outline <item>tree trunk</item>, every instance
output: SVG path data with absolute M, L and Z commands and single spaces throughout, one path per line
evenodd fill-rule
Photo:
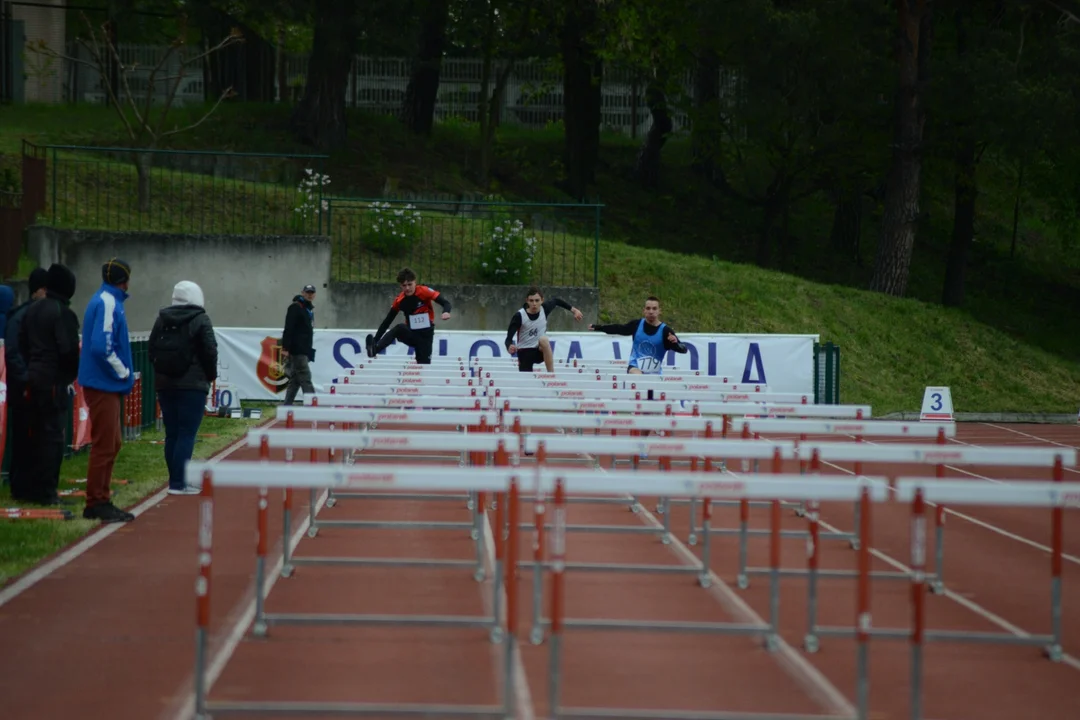
M 421 135 L 429 135 L 432 130 L 440 80 L 441 64 L 444 50 L 449 12 L 449 0 L 426 0 L 423 8 L 417 54 L 413 63 L 402 109 L 403 120 L 409 131 Z
M 974 236 L 975 209 L 978 192 L 976 173 L 976 144 L 970 114 L 974 93 L 974 80 L 967 74 L 955 89 L 954 95 L 961 118 L 956 125 L 956 145 L 954 157 L 954 214 L 952 236 L 946 267 L 942 297 L 943 306 L 962 307 L 964 300 L 964 286 L 967 261 Z M 968 50 L 967 15 L 970 11 L 969 6 L 963 5 L 957 9 L 955 17 L 957 58 L 963 63 Z
M 902 296 L 906 293 L 914 241 L 920 213 L 921 175 L 921 152 L 925 113 L 921 92 L 929 77 L 929 59 L 932 41 L 932 4 L 927 0 L 902 0 L 899 4 L 899 42 L 898 53 L 900 81 L 895 106 L 892 160 L 887 182 L 881 232 L 870 289 L 895 296 Z
M 576 199 L 584 199 L 588 188 L 595 180 L 595 166 L 598 158 L 600 139 L 602 62 L 587 37 L 596 29 L 598 11 L 594 1 L 569 0 L 561 35 L 561 47 L 563 56 L 564 112 L 565 139 L 564 152 L 564 165 L 566 173 L 566 191 Z
M 662 70 L 655 69 L 646 90 L 646 104 L 649 108 L 652 119 L 652 124 L 638 155 L 635 170 L 635 177 L 644 189 L 658 188 L 661 163 L 661 151 L 673 129 L 673 122 L 670 114 L 663 81 L 665 77 Z
M 151 175 L 153 153 L 147 152 L 133 152 L 133 160 L 137 173 L 137 194 L 138 212 L 143 213 L 150 213 Z
M 347 126 L 345 110 L 345 90 L 359 35 L 356 3 L 339 0 L 315 0 L 315 25 L 312 49 L 309 59 L 304 93 L 290 120 L 290 128 L 299 141 L 323 151 L 343 148 L 347 142 Z
M 692 169 L 704 177 L 711 178 L 715 155 L 719 144 L 720 129 L 719 80 L 719 58 L 712 49 L 702 48 L 699 52 L 694 75 L 694 120 L 691 131 Z

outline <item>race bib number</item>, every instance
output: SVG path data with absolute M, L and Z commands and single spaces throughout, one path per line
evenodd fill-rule
M 416 330 L 426 329 L 431 327 L 431 321 L 429 316 L 426 312 L 409 316 L 409 324 L 411 329 Z
M 661 372 L 661 361 L 651 357 L 646 356 L 638 358 L 638 368 L 645 374 L 657 374 Z

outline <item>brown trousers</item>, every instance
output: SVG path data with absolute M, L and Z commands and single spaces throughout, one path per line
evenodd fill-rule
M 121 426 L 121 416 L 122 398 L 121 394 L 104 392 L 91 388 L 84 388 L 91 426 L 91 444 L 87 475 L 86 494 L 86 506 L 91 507 L 108 502 L 110 498 L 110 486 L 114 464 L 122 445 Z

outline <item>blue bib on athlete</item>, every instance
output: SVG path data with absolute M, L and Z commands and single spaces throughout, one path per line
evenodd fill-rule
M 665 324 L 661 323 L 656 333 L 652 335 L 646 334 L 644 330 L 645 322 L 643 318 L 633 336 L 632 350 L 628 363 L 628 367 L 635 367 L 639 369 L 645 374 L 662 374 L 662 362 L 666 352 L 664 345 L 664 338 L 666 334 Z

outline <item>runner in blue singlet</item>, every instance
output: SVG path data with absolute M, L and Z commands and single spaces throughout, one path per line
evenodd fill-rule
M 615 335 L 632 336 L 632 347 L 628 365 L 628 374 L 662 374 L 662 362 L 668 350 L 680 353 L 687 353 L 687 348 L 679 340 L 669 325 L 659 321 L 660 309 L 660 301 L 654 296 L 650 296 L 646 299 L 642 318 L 633 320 L 624 324 L 590 325 L 589 330 Z

